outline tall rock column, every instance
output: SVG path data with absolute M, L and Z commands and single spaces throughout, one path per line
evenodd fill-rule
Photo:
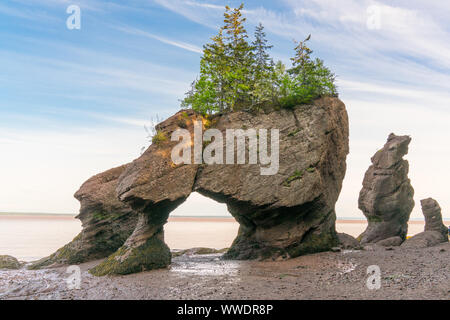
M 447 228 L 443 223 L 441 209 L 437 201 L 431 198 L 421 200 L 421 204 L 423 213 L 425 217 L 425 232 L 430 231 L 434 231 L 439 233 L 444 241 L 448 241 L 448 232 Z
M 375 243 L 382 240 L 393 237 L 399 237 L 404 241 L 407 234 L 407 224 L 414 205 L 413 194 L 414 196 L 414 190 L 408 178 L 409 164 L 402 157 L 408 153 L 408 146 L 412 139 L 408 136 L 398 136 L 391 134 L 383 148 L 376 153 L 372 158 L 372 164 L 367 171 L 364 178 L 363 185 L 359 198 L 359 209 L 362 210 L 368 221 L 368 227 L 359 237 L 360 243 Z

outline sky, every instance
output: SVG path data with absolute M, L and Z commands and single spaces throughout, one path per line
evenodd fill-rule
M 72 196 L 83 182 L 95 174 L 131 161 L 139 156 L 142 148 L 149 145 L 144 125 L 151 125 L 153 119 L 167 117 L 180 109 L 180 101 L 198 73 L 202 46 L 216 34 L 221 23 L 225 5 L 238 6 L 241 1 L 159 0 L 103 1 L 42 0 L 38 1 L 2 0 L 0 7 L 0 212 L 76 213 L 80 205 Z M 440 202 L 445 217 L 450 220 L 450 198 L 448 192 L 450 148 L 450 3 L 441 1 L 396 0 L 392 1 L 350 0 L 288 0 L 266 1 L 245 1 L 246 26 L 250 34 L 260 21 L 265 27 L 269 41 L 274 45 L 271 55 L 289 65 L 294 46 L 293 39 L 301 40 L 312 34 L 310 46 L 332 71 L 336 73 L 340 97 L 347 106 L 350 120 L 350 154 L 347 160 L 348 168 L 342 192 L 336 208 L 338 217 L 363 218 L 357 203 L 364 174 L 370 164 L 370 157 L 384 145 L 389 134 L 410 135 L 412 140 L 407 158 L 410 163 L 410 176 L 415 192 L 416 205 L 411 218 L 421 218 L 420 200 L 431 196 Z M 203 215 L 227 215 L 226 207 L 194 194 L 172 214 Z M 66 11 L 71 4 L 81 8 L 81 29 L 67 29 L 66 21 L 70 15 Z

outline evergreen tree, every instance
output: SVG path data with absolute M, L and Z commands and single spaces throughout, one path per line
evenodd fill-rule
M 227 79 L 229 84 L 228 93 L 230 95 L 228 101 L 232 101 L 231 110 L 238 110 L 243 108 L 251 103 L 250 93 L 254 85 L 252 70 L 254 63 L 253 47 L 247 41 L 248 36 L 244 25 L 246 18 L 242 17 L 243 3 L 239 8 L 231 9 L 228 5 L 224 14 L 224 25 L 223 29 L 227 35 L 226 39 L 227 43 L 227 54 L 230 67 L 230 71 L 227 75 Z
M 258 107 L 269 101 L 273 101 L 274 95 L 273 76 L 274 78 L 274 63 L 268 52 L 273 46 L 268 44 L 268 41 L 265 34 L 263 25 L 260 22 L 255 31 L 255 39 L 252 44 L 254 49 L 254 61 L 253 78 L 254 76 L 253 101 L 252 106 Z
M 273 47 L 268 44 L 262 23 L 257 26 L 254 40 L 250 45 L 244 24 L 246 20 L 242 15 L 243 3 L 239 8 L 233 9 L 227 6 L 224 15 L 224 25 L 219 31 L 218 35 L 212 38 L 212 42 L 205 45 L 200 63 L 200 75 L 193 83 L 181 105 L 202 113 L 226 112 L 240 110 L 257 110 L 266 106 L 278 106 L 290 108 L 300 104 L 309 103 L 320 96 L 338 96 L 335 84 L 335 76 L 324 64 L 321 59 L 312 59 L 312 51 L 307 44 L 311 36 L 295 45 L 295 55 L 292 59 L 292 67 L 288 71 L 282 62 L 274 63 L 268 52 Z
M 230 72 L 230 61 L 227 55 L 227 47 L 224 42 L 223 33 L 223 29 L 220 29 L 219 33 L 216 37 L 212 37 L 213 43 L 204 46 L 204 54 L 203 59 L 209 68 L 205 68 L 204 73 L 208 74 L 215 88 L 217 103 L 217 108 L 219 112 L 223 112 L 228 109 L 231 102 L 229 97 L 227 97 L 227 93 L 229 86 L 229 82 L 226 75 Z
M 324 96 L 337 96 L 337 90 L 335 84 L 335 76 L 328 68 L 324 66 L 323 61 L 317 58 L 314 61 L 311 57 L 312 51 L 305 43 L 310 40 L 311 36 L 309 36 L 303 41 L 298 43 L 295 48 L 295 57 L 291 59 L 293 63 L 293 67 L 287 71 L 288 77 L 283 77 L 282 81 L 279 100 L 282 107 L 290 108 L 300 104 L 310 103 L 315 99 Z
M 262 74 L 267 71 L 272 71 L 273 61 L 267 51 L 274 47 L 271 45 L 267 45 L 268 41 L 265 34 L 263 25 L 261 23 L 256 27 L 255 34 L 255 39 L 253 43 L 252 43 L 255 50 L 254 57 L 255 55 L 255 62 L 256 66 L 255 71 L 258 74 Z
M 296 51 L 295 57 L 290 59 L 292 60 L 293 68 L 288 71 L 291 74 L 299 74 L 308 65 L 312 63 L 311 59 L 311 55 L 313 52 L 305 43 L 311 39 L 311 35 L 309 35 L 304 41 L 300 41 L 295 48 L 295 53 Z
M 226 53 L 226 46 L 224 42 L 222 28 L 218 35 L 212 38 L 213 42 L 204 46 L 203 55 L 200 62 L 200 77 L 192 83 L 191 90 L 186 93 L 186 97 L 182 102 L 182 107 L 187 107 L 191 106 L 194 110 L 204 113 L 211 113 L 216 111 L 223 112 L 227 109 L 227 102 L 226 98 L 227 86 L 226 76 L 229 72 L 230 67 Z

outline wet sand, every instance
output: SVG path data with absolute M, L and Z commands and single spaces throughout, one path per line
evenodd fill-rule
M 446 243 L 435 247 L 423 249 L 409 249 L 395 248 L 388 250 L 376 246 L 371 250 L 318 253 L 285 261 L 226 261 L 220 260 L 221 255 L 186 255 L 174 258 L 170 268 L 123 276 L 94 277 L 86 271 L 101 261 L 81 264 L 81 286 L 79 290 L 69 290 L 65 281 L 69 275 L 65 273 L 66 268 L 60 268 L 35 271 L 22 270 L 14 271 L 0 271 L 0 299 L 178 299 L 353 299 L 450 299 L 450 269 L 448 265 L 450 258 L 450 244 Z M 381 272 L 381 288 L 377 290 L 369 290 L 366 285 L 367 277 L 367 268 L 371 265 L 379 265 Z

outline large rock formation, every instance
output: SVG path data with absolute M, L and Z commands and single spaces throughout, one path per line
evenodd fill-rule
M 448 242 L 448 231 L 442 220 L 441 209 L 437 201 L 431 198 L 421 200 L 422 211 L 425 217 L 425 227 L 424 232 L 420 233 L 409 239 L 405 241 L 402 245 L 402 247 L 411 248 L 417 248 L 428 247 L 436 245 L 444 242 Z
M 55 264 L 75 264 L 106 257 L 120 248 L 135 228 L 137 223 L 137 214 L 127 205 L 119 201 L 116 192 L 117 182 L 120 175 L 124 172 L 126 165 L 106 171 L 91 178 L 83 184 L 81 188 L 76 192 L 75 198 L 81 202 L 80 213 L 76 218 L 81 219 L 83 229 L 81 233 L 75 237 L 73 241 L 58 250 L 53 254 L 34 263 L 29 266 L 30 269 L 35 269 Z
M 169 249 L 164 242 L 164 226 L 171 211 L 181 204 L 194 191 L 224 204 L 240 224 L 239 234 L 224 258 L 233 259 L 247 259 L 285 257 L 293 257 L 305 254 L 327 250 L 339 244 L 335 229 L 335 204 L 339 195 L 346 169 L 346 157 L 348 153 L 348 119 L 344 104 L 338 98 L 322 98 L 309 105 L 299 106 L 291 110 L 274 110 L 256 114 L 237 112 L 205 118 L 189 110 L 181 111 L 157 126 L 158 133 L 149 149 L 138 159 L 126 167 L 119 179 L 117 189 L 118 197 L 140 215 L 136 229 L 120 249 L 91 271 L 94 275 L 124 274 L 168 266 L 171 258 Z M 221 165 L 189 164 L 175 165 L 171 159 L 171 151 L 178 142 L 172 142 L 170 138 L 175 129 L 184 128 L 192 135 L 194 130 L 194 121 L 202 121 L 204 130 L 211 127 L 225 133 L 226 129 L 280 129 L 279 152 L 279 171 L 273 175 L 261 175 L 260 164 Z
M 361 244 L 374 243 L 389 238 L 398 236 L 404 241 L 407 233 L 407 223 L 414 205 L 413 195 L 414 191 L 408 178 L 409 164 L 402 157 L 408 153 L 408 146 L 411 140 L 410 136 L 397 136 L 391 133 L 385 146 L 372 157 L 372 163 L 365 175 L 361 192 L 359 198 L 359 208 L 362 210 L 368 221 L 368 227 L 359 237 Z

